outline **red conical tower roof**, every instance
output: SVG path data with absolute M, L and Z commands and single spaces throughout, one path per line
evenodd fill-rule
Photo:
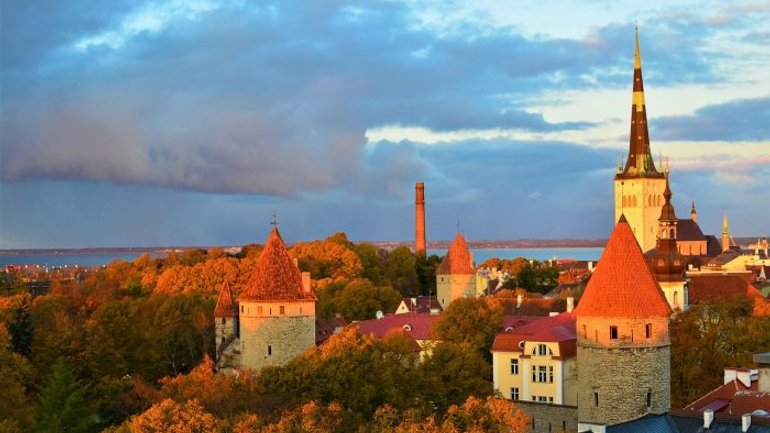
M 630 226 L 622 215 L 612 233 L 596 268 L 574 312 L 576 316 L 637 318 L 669 316 L 672 312 L 637 242 Z
M 274 227 L 271 232 L 259 259 L 239 299 L 244 300 L 291 300 L 314 299 L 313 295 L 304 291 L 301 273 L 290 256 L 276 227 Z
M 446 255 L 437 269 L 436 274 L 442 275 L 475 274 L 475 270 L 472 265 L 471 260 L 471 256 L 465 239 L 460 232 L 458 233 L 451 244 Z
M 231 290 L 227 281 L 225 281 L 221 287 L 214 313 L 214 317 L 237 317 L 237 307 Z

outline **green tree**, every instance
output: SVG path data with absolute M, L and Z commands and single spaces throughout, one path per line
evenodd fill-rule
M 82 384 L 76 380 L 72 371 L 64 359 L 60 358 L 54 364 L 51 376 L 47 384 L 40 392 L 38 405 L 35 410 L 35 423 L 37 431 L 41 433 L 70 433 L 91 432 L 95 426 L 94 411 L 91 404 L 86 397 L 86 390 Z
M 469 396 L 484 397 L 491 396 L 493 391 L 491 372 L 491 366 L 478 351 L 465 342 L 459 343 L 443 342 L 438 344 L 420 366 L 425 383 L 423 388 L 439 413 L 443 413 L 452 405 L 462 404 Z
M 13 310 L 13 315 L 11 321 L 8 326 L 8 330 L 11 335 L 11 343 L 14 351 L 26 357 L 30 357 L 32 342 L 34 335 L 34 326 L 30 312 L 31 308 L 31 297 L 28 293 L 20 296 L 18 305 Z
M 323 290 L 319 304 L 319 317 L 333 317 L 335 313 L 340 313 L 346 320 L 364 320 L 374 318 L 376 311 L 393 312 L 401 300 L 401 293 L 389 287 L 376 287 L 367 279 L 355 279 L 340 289 L 338 284 L 331 287 L 327 287 Z
M 363 269 L 361 276 L 367 279 L 377 286 L 382 286 L 389 283 L 387 265 L 387 252 L 376 247 L 370 244 L 364 243 L 352 246 L 353 251 L 357 254 L 362 264 Z
M 420 295 L 436 295 L 437 291 L 436 282 L 436 270 L 441 262 L 441 258 L 436 255 L 425 256 L 423 255 L 416 255 L 416 270 L 420 287 Z
M 400 246 L 389 253 L 387 265 L 389 278 L 393 287 L 406 297 L 415 296 L 420 293 L 420 284 L 416 268 L 416 257 L 408 247 L 404 246 Z
M 433 333 L 436 339 L 443 341 L 458 343 L 467 343 L 469 347 L 480 353 L 487 360 L 491 360 L 490 350 L 496 334 L 501 331 L 503 311 L 498 303 L 490 303 L 483 299 L 471 298 L 460 298 L 450 303 L 446 310 L 439 318 L 434 325 Z

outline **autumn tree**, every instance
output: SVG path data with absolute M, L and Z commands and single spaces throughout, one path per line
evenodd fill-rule
M 32 420 L 32 416 L 26 390 L 32 382 L 32 368 L 26 358 L 18 353 L 14 352 L 11 337 L 3 324 L 0 324 L 0 388 L 4 394 L 0 401 L 0 431 L 15 432 L 28 431 Z
M 357 254 L 362 265 L 362 270 L 361 277 L 369 280 L 376 286 L 381 286 L 389 283 L 387 264 L 387 251 L 382 250 L 371 244 L 364 243 L 352 246 L 352 250 Z
M 194 399 L 181 403 L 166 398 L 141 414 L 135 417 L 128 423 L 131 433 L 216 433 L 222 431 L 223 427 L 222 421 L 205 411 L 198 401 Z
M 433 402 L 438 413 L 443 413 L 452 405 L 462 404 L 469 396 L 484 397 L 491 396 L 493 391 L 491 372 L 491 366 L 478 351 L 466 342 L 457 343 L 443 342 L 438 344 L 420 366 L 425 383 L 423 389 L 428 395 L 428 399 Z
M 351 424 L 348 415 L 338 403 L 333 403 L 326 405 L 320 404 L 314 401 L 311 401 L 293 410 L 284 412 L 281 418 L 276 422 L 265 426 L 259 430 L 259 433 L 336 433 L 342 431 L 351 431 L 351 426 L 345 424 Z
M 420 295 L 436 295 L 437 291 L 436 282 L 436 271 L 441 262 L 441 258 L 436 255 L 429 255 L 429 256 L 418 254 L 420 255 L 416 255 L 416 271 L 420 287 Z
M 334 236 L 322 241 L 317 241 L 295 244 L 289 251 L 291 256 L 298 259 L 301 270 L 310 272 L 314 279 L 349 279 L 359 277 L 363 269 L 363 267 L 357 254 L 351 249 L 349 244 L 345 242 L 340 242 L 340 236 Z

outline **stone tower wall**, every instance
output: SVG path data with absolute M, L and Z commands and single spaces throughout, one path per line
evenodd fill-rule
M 218 354 L 222 349 L 222 345 L 232 338 L 229 337 L 237 336 L 238 327 L 237 318 L 231 317 L 215 317 L 215 333 L 217 352 Z
M 437 275 L 437 297 L 443 309 L 446 309 L 452 301 L 464 297 L 476 297 L 476 279 L 475 274 L 456 274 L 454 275 Z
M 579 317 L 577 321 L 578 341 L 577 355 L 578 375 L 578 419 L 581 424 L 611 425 L 635 419 L 647 413 L 664 414 L 670 407 L 670 348 L 668 318 L 629 319 L 625 318 L 592 318 Z M 618 326 L 618 339 L 610 339 L 609 326 Z M 648 323 L 653 327 L 649 339 L 645 334 L 645 327 Z M 651 393 L 651 405 L 647 405 L 648 389 Z M 598 392 L 598 407 L 594 395 Z
M 242 308 L 240 320 L 241 368 L 258 370 L 271 365 L 282 365 L 315 345 L 315 301 L 305 301 L 304 302 L 260 303 L 241 303 Z M 280 312 L 280 306 L 284 306 L 284 314 Z
M 615 222 L 624 214 L 634 233 L 637 240 L 641 247 L 643 252 L 655 247 L 656 243 L 658 224 L 661 208 L 665 201 L 663 197 L 666 183 L 665 178 L 637 178 L 615 179 L 614 183 L 615 189 Z

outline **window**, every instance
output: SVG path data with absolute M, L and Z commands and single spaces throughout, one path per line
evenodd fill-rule
M 226 323 L 226 319 L 227 318 L 223 317 L 221 319 L 221 324 L 225 324 Z
M 652 405 L 652 394 L 651 389 L 649 389 L 647 390 L 646 399 L 646 404 L 649 409 Z
M 645 325 L 645 337 L 647 338 L 651 338 L 652 330 L 652 324 L 649 324 L 649 323 Z
M 618 339 L 618 327 L 616 326 L 610 326 L 610 339 Z
M 537 382 L 537 370 L 536 366 L 532 366 L 532 382 Z
M 271 315 L 272 315 L 272 307 L 270 307 L 269 310 L 268 314 Z
M 587 328 L 585 324 L 582 325 L 583 333 L 583 337 L 586 338 L 587 338 Z
M 538 396 L 538 402 L 547 402 L 547 397 L 545 396 Z
M 539 383 L 553 383 L 553 367 L 549 366 L 532 366 L 532 382 Z
M 241 305 L 241 312 L 243 315 L 244 311 L 244 307 L 245 306 Z
M 518 375 L 519 373 L 519 366 L 518 359 L 511 359 L 511 374 L 514 375 Z
M 279 313 L 282 315 L 286 314 L 285 313 L 285 308 L 284 306 L 280 306 L 279 309 Z
M 270 356 L 272 355 L 272 347 L 273 346 L 269 345 L 267 347 L 267 355 Z
M 519 400 L 520 397 L 519 392 L 519 388 L 515 387 L 512 387 L 511 390 L 511 399 L 514 400 Z
M 539 344 L 532 348 L 532 355 L 544 356 L 549 355 L 553 355 L 553 354 L 552 350 L 548 348 L 546 344 Z
M 263 308 L 262 306 L 258 306 L 257 309 L 257 314 L 258 316 L 262 316 L 263 314 Z
M 595 407 L 598 407 L 599 405 L 599 395 L 598 391 L 594 391 L 594 403 Z
M 549 374 L 549 378 L 548 382 L 551 383 L 553 383 L 554 373 L 553 367 L 551 366 L 548 367 Z

